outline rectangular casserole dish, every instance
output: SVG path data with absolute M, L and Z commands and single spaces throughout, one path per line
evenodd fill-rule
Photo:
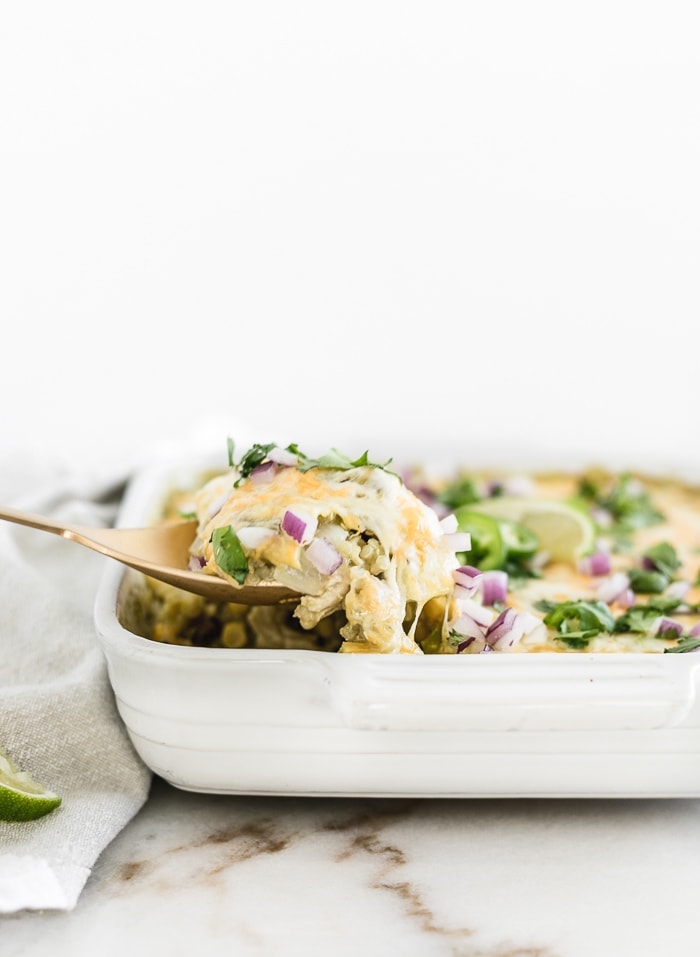
M 203 648 L 168 645 L 138 635 L 124 626 L 125 610 L 139 583 L 138 574 L 110 561 L 104 570 L 95 605 L 95 623 L 121 718 L 140 757 L 155 773 L 182 790 L 237 794 L 407 797 L 696 797 L 700 795 L 700 704 L 697 693 L 700 663 L 698 654 L 537 654 L 474 656 L 343 655 L 316 651 Z M 123 528 L 155 522 L 171 489 L 195 485 L 211 462 L 201 457 L 193 461 L 152 464 L 131 482 L 117 520 Z

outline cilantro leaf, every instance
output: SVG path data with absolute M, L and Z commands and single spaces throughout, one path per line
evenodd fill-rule
M 629 535 L 640 528 L 654 525 L 663 521 L 664 517 L 652 502 L 649 494 L 637 479 L 628 474 L 624 474 L 611 481 L 602 481 L 593 476 L 586 476 L 579 482 L 579 495 L 591 506 L 609 513 L 613 523 L 608 531 L 618 538 L 622 545 Z
M 593 637 L 602 633 L 612 633 L 615 621 L 607 605 L 600 601 L 574 600 L 557 603 L 544 600 L 535 604 L 538 609 L 546 612 L 543 620 L 546 625 L 556 631 L 555 639 L 563 642 L 576 649 L 585 648 Z
M 587 647 L 591 639 L 599 633 L 592 629 L 584 631 L 561 633 L 555 634 L 555 639 L 565 644 L 569 647 L 575 650 L 582 650 Z
M 368 450 L 355 459 L 351 459 L 346 455 L 334 448 L 318 458 L 312 458 L 303 453 L 296 444 L 290 444 L 286 449 L 299 457 L 297 468 L 304 472 L 314 468 L 323 468 L 339 470 L 348 470 L 359 467 L 374 467 L 384 469 L 390 464 L 391 459 L 382 465 L 369 461 Z
M 664 653 L 683 653 L 695 651 L 696 649 L 700 648 L 700 637 L 687 636 L 687 637 L 681 639 L 675 646 L 664 649 Z
M 671 580 L 675 573 L 681 566 L 681 562 L 674 547 L 667 542 L 661 542 L 650 547 L 644 551 L 643 556 L 653 568 Z
M 644 605 L 635 605 L 623 612 L 615 621 L 614 630 L 618 633 L 629 632 L 641 634 L 645 634 L 650 630 L 652 625 L 661 614 L 661 610 L 650 604 Z
M 219 568 L 243 586 L 248 574 L 248 565 L 247 558 L 236 533 L 230 525 L 214 529 L 212 536 L 212 542 L 214 553 L 214 559 Z
M 267 444 L 254 444 L 242 457 L 237 467 L 240 476 L 235 484 L 238 485 L 241 480 L 245 478 L 258 466 L 263 463 L 265 459 L 271 450 L 276 447 L 276 443 L 269 443 Z M 229 451 L 233 447 L 229 439 Z
M 458 478 L 449 484 L 436 495 L 438 501 L 446 507 L 451 510 L 479 501 L 482 496 L 473 477 L 467 476 Z

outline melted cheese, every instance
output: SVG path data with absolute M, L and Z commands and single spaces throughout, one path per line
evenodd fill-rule
M 431 598 L 449 596 L 453 588 L 452 571 L 459 564 L 435 512 L 422 503 L 394 474 L 375 467 L 359 467 L 347 470 L 313 469 L 304 472 L 293 467 L 280 467 L 270 482 L 258 483 L 248 478 L 234 488 L 235 473 L 214 478 L 195 495 L 195 506 L 200 524 L 196 552 L 205 560 L 205 572 L 225 575 L 216 563 L 211 539 L 214 529 L 229 526 L 235 531 L 252 526 L 272 529 L 275 533 L 247 553 L 250 583 L 273 578 L 304 591 L 297 614 L 304 627 L 312 627 L 322 616 L 342 607 L 347 615 L 342 651 L 375 651 L 387 653 L 420 653 L 412 630 L 403 628 L 409 611 L 417 622 L 420 610 Z M 344 560 L 339 570 L 326 577 L 315 571 L 305 556 L 305 547 L 280 529 L 286 511 L 308 517 L 333 544 Z

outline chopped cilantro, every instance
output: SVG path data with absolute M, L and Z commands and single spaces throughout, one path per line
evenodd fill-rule
M 245 453 L 238 464 L 237 469 L 239 473 L 239 478 L 235 484 L 238 485 L 241 480 L 247 477 L 258 466 L 263 463 L 270 451 L 277 446 L 274 442 L 266 444 L 255 444 Z M 229 454 L 231 453 L 232 443 L 229 438 Z
M 616 633 L 628 632 L 646 634 L 662 612 L 657 608 L 650 604 L 644 605 L 635 605 L 628 609 L 617 618 L 615 622 L 614 629 Z
M 581 649 L 586 647 L 590 639 L 601 633 L 612 633 L 615 624 L 615 620 L 608 607 L 601 601 L 573 600 L 558 603 L 544 600 L 536 604 L 537 609 L 545 612 L 544 623 L 556 631 L 555 638 L 574 648 Z
M 651 566 L 670 580 L 681 566 L 681 562 L 674 547 L 667 542 L 661 542 L 647 549 L 643 554 Z
M 375 468 L 386 469 L 391 460 L 383 464 L 370 462 L 367 450 L 354 460 L 334 449 L 318 458 L 311 458 L 299 449 L 298 445 L 292 443 L 286 447 L 286 451 L 290 452 L 297 457 L 296 468 L 303 472 L 307 471 L 313 468 L 343 470 L 366 466 Z M 240 461 L 237 465 L 233 460 L 233 442 L 229 437 L 228 442 L 228 451 L 229 465 L 236 468 L 239 474 L 233 487 L 237 487 L 255 468 L 264 463 L 272 449 L 279 447 L 277 443 L 255 444 L 242 456 Z
M 370 461 L 367 450 L 356 459 L 352 459 L 335 449 L 331 450 L 317 459 L 312 458 L 303 453 L 296 444 L 291 444 L 286 448 L 298 457 L 299 461 L 297 468 L 303 472 L 313 468 L 322 468 L 341 470 L 348 470 L 359 467 L 374 467 L 384 469 L 390 464 L 391 459 L 382 465 Z
M 664 517 L 653 504 L 648 493 L 637 479 L 627 474 L 623 474 L 612 481 L 602 483 L 593 476 L 584 477 L 579 484 L 579 495 L 591 506 L 609 513 L 613 525 L 607 531 L 617 538 L 622 545 L 629 535 L 640 528 L 654 525 L 663 521 Z
M 683 653 L 695 651 L 696 649 L 700 648 L 700 637 L 686 636 L 678 641 L 678 642 L 675 646 L 664 649 L 664 653 Z
M 472 477 L 467 476 L 458 478 L 449 484 L 437 494 L 438 501 L 446 507 L 452 510 L 464 505 L 468 505 L 480 500 L 482 496 L 480 494 L 475 481 Z
M 592 630 L 563 633 L 559 633 L 555 635 L 555 639 L 565 644 L 569 647 L 575 650 L 582 650 L 587 647 L 591 639 L 596 636 L 599 632 Z
M 219 568 L 239 583 L 244 584 L 248 574 L 248 564 L 247 559 L 237 535 L 230 525 L 214 529 L 212 536 L 212 543 L 214 551 L 214 559 Z

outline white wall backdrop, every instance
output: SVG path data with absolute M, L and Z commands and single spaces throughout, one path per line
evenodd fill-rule
M 700 313 L 700 73 L 698 4 L 665 2 L 213 2 L 30 3 L 5 5 L 0 16 L 0 311 L 3 329 L 0 452 L 6 463 L 20 451 L 66 459 L 131 457 L 200 433 L 223 436 L 242 426 L 264 441 L 314 441 L 354 449 L 435 440 L 472 448 L 576 450 L 585 455 L 697 460 L 698 336 Z

